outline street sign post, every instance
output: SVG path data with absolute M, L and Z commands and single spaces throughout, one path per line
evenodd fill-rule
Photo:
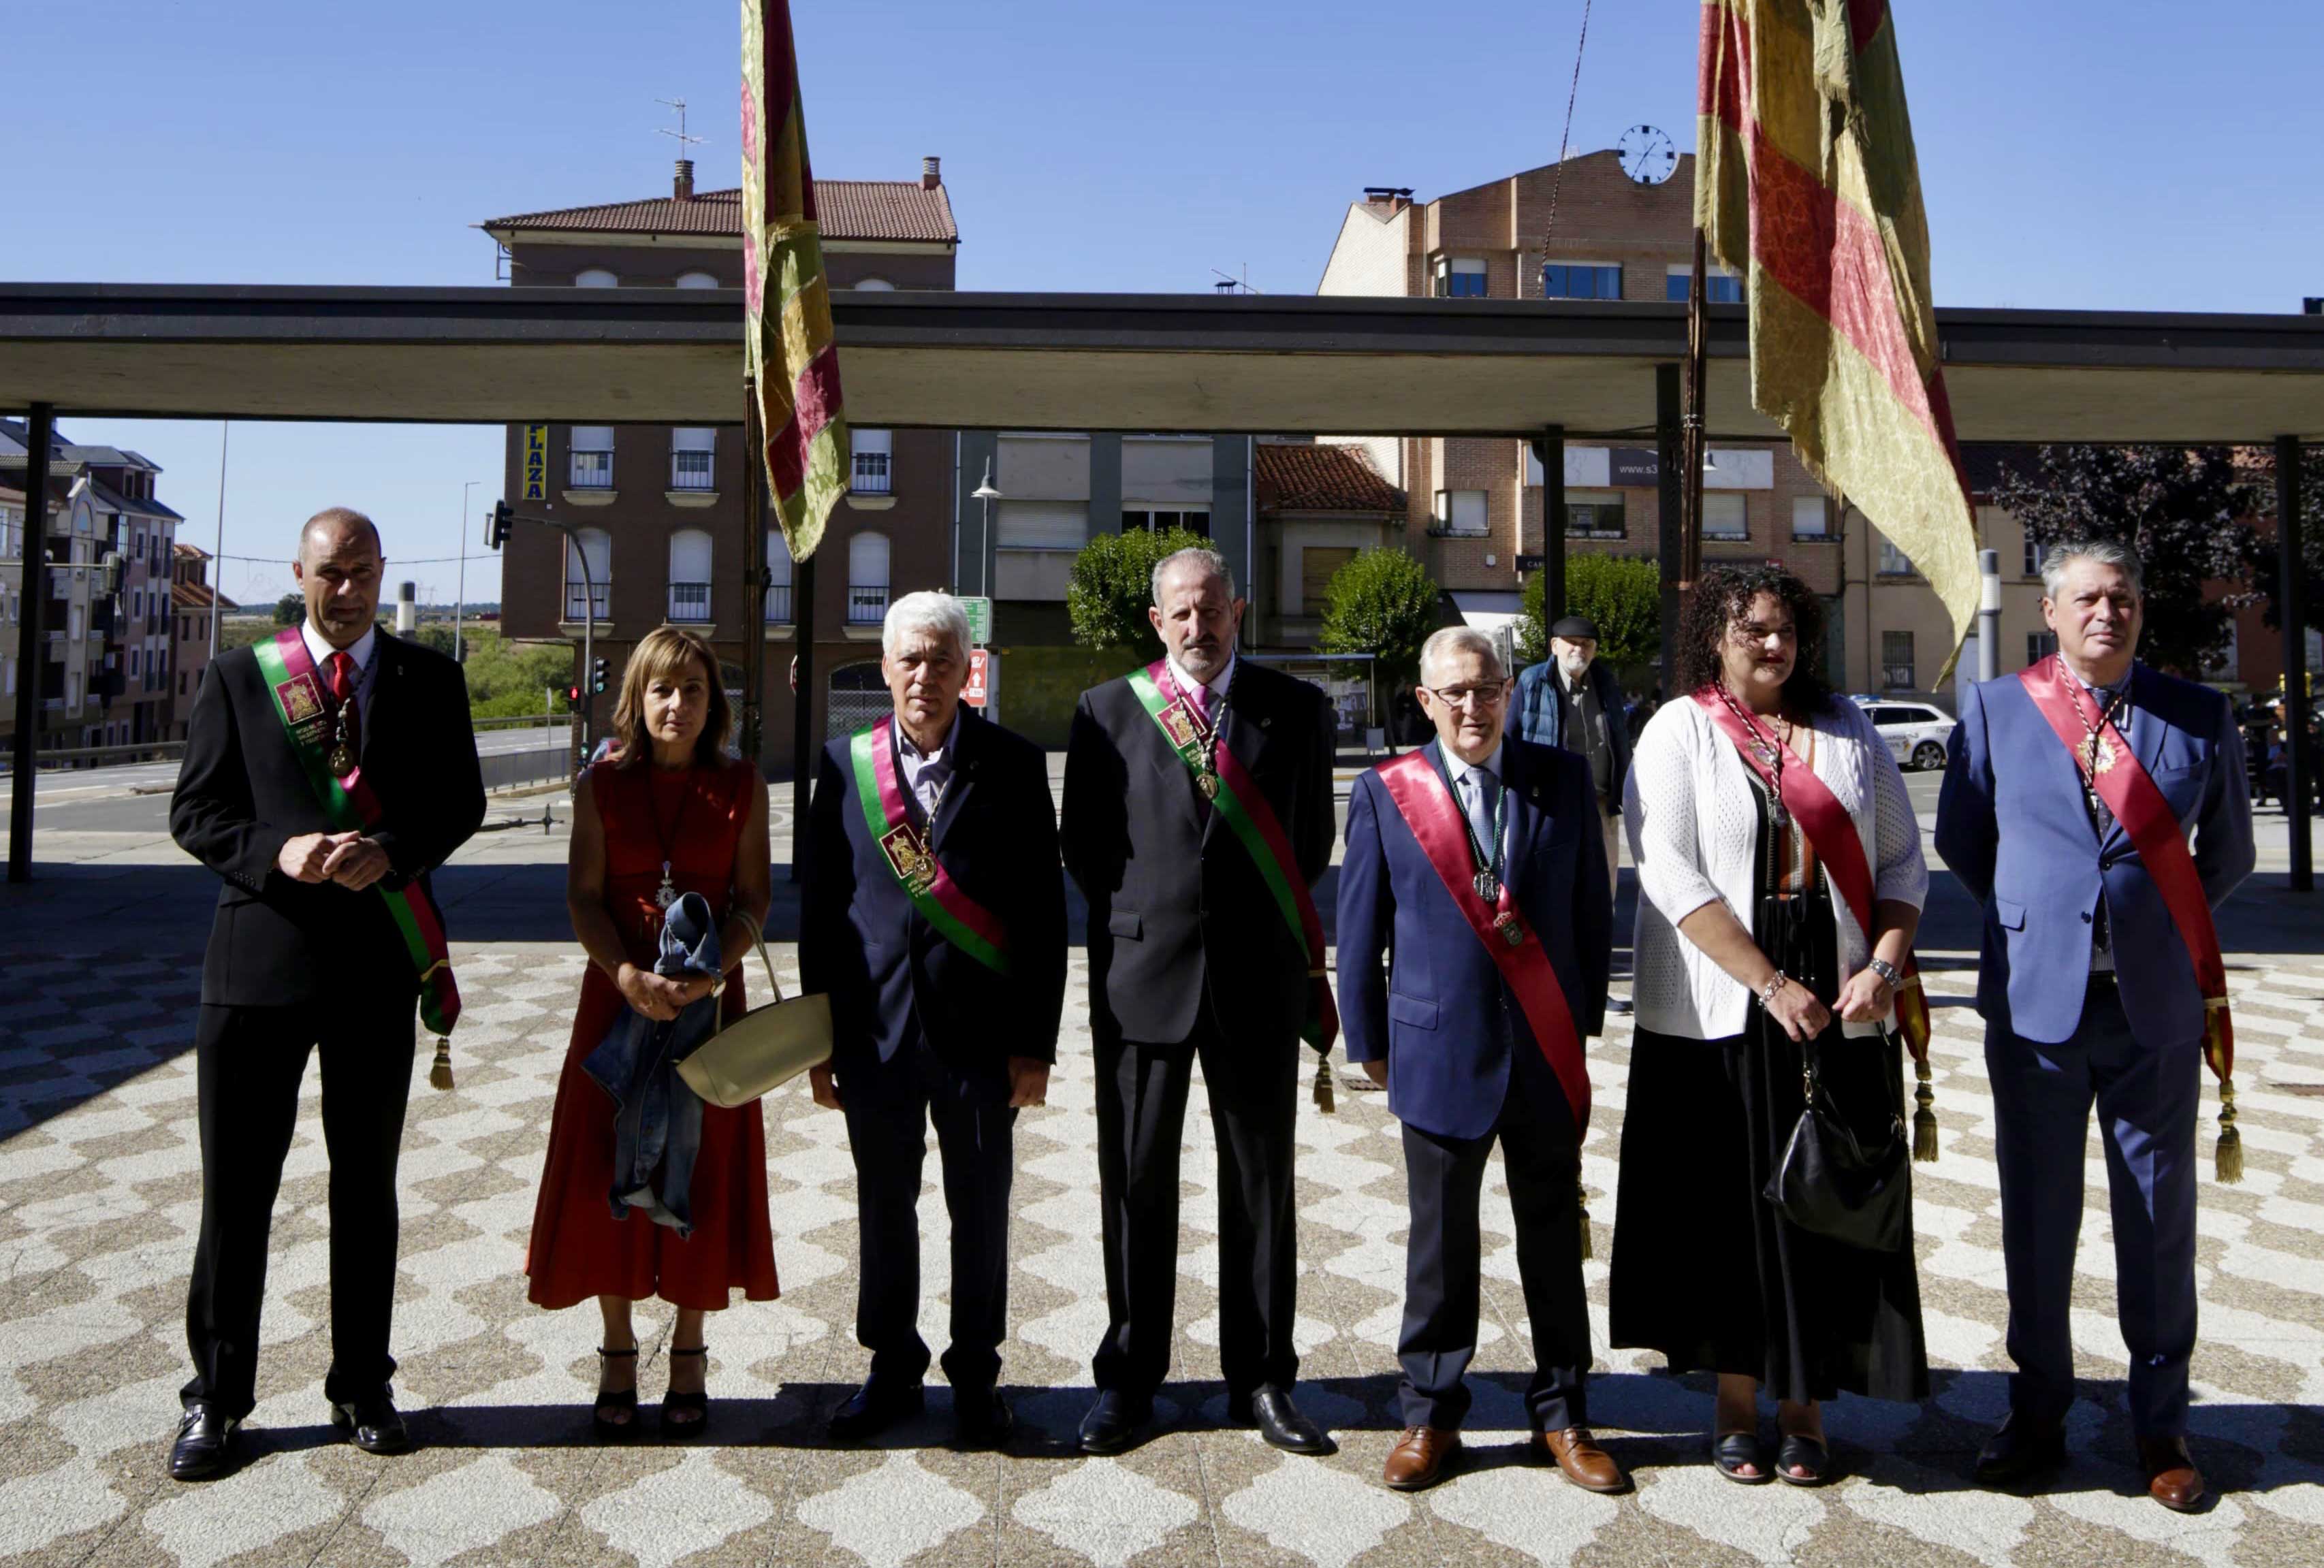
M 990 597 L 963 597 L 959 600 L 966 613 L 970 630 L 970 640 L 973 648 L 983 648 L 991 639 L 991 601 Z
M 963 692 L 963 700 L 982 712 L 987 718 L 997 718 L 997 687 L 999 659 L 990 650 L 980 647 L 970 650 L 967 682 Z

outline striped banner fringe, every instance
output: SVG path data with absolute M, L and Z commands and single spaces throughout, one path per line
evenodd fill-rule
M 1696 217 L 1711 255 L 1747 285 L 1753 405 L 1784 427 L 1802 462 L 1825 484 L 1857 506 L 1934 587 L 1952 620 L 1955 653 L 1973 627 L 1979 597 L 1975 520 L 1942 377 L 1930 283 L 1930 244 L 1893 20 L 1887 0 L 1705 0 L 1702 10 Z
M 827 277 L 824 267 L 788 0 L 742 0 L 742 119 L 746 372 L 755 384 L 765 439 L 764 460 L 777 518 L 794 561 L 810 557 L 821 540 L 828 515 L 849 484 L 850 456 Z

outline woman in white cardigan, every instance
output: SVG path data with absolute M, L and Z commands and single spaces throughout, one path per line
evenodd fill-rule
M 1720 567 L 1704 573 L 1680 625 L 1674 696 L 1642 733 L 1626 789 L 1625 817 L 1640 887 L 1634 945 L 1635 1042 L 1624 1121 L 1610 1279 L 1610 1342 L 1664 1352 L 1673 1370 L 1719 1374 L 1711 1456 L 1730 1480 L 1816 1485 L 1829 1475 L 1820 1403 L 1843 1390 L 1892 1400 L 1926 1397 L 1926 1366 L 1913 1250 L 1868 1252 L 1796 1229 L 1761 1194 L 1801 1111 L 1806 1053 L 1850 1126 L 1884 1130 L 1904 1105 L 1900 1049 L 1881 1027 L 1893 1019 L 1893 986 L 1916 929 L 1928 881 L 1917 824 L 1895 764 L 1865 714 L 1826 682 L 1823 604 L 1798 577 L 1776 568 Z M 1812 770 L 1852 820 L 1874 880 L 1872 932 L 1862 931 L 1763 772 L 1777 764 Z M 1758 1437 L 1757 1390 L 1777 1397 L 1780 1444 L 1772 1466 Z M 1777 739 L 1749 764 L 1730 733 Z

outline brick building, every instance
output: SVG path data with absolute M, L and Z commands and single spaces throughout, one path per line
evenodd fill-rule
M 729 688 L 739 694 L 747 637 L 765 639 L 768 672 L 764 761 L 770 772 L 789 768 L 794 701 L 784 675 L 796 651 L 792 565 L 777 530 L 768 535 L 774 585 L 762 605 L 746 605 L 741 584 L 744 475 L 738 383 L 736 423 L 715 427 L 536 425 L 510 428 L 504 493 L 515 510 L 576 524 L 596 586 L 596 644 L 617 678 L 630 647 L 664 623 L 704 632 L 720 650 Z M 877 692 L 878 630 L 891 595 L 949 584 L 956 443 L 952 431 L 855 429 L 853 489 L 833 513 L 816 558 L 816 659 L 819 732 L 847 725 Z M 694 190 L 691 161 L 680 161 L 669 196 L 493 218 L 480 226 L 503 246 L 512 284 L 552 287 L 741 288 L 741 192 Z M 916 181 L 816 181 L 825 265 L 835 289 L 952 289 L 959 235 L 936 159 L 928 158 Z M 503 559 L 503 634 L 580 643 L 587 599 L 582 562 L 559 532 L 519 524 Z M 595 710 L 600 727 L 611 719 L 612 689 Z
M 176 710 L 174 644 L 171 635 L 171 550 L 181 517 L 153 495 L 160 467 L 135 451 L 74 442 L 60 430 L 51 447 L 45 527 L 35 530 L 24 496 L 27 431 L 21 421 L 0 420 L 0 484 L 8 485 L 10 524 L 0 536 L 13 567 L 5 577 L 9 613 L 0 680 L 26 678 L 14 665 L 16 632 L 22 613 L 22 559 L 39 536 L 51 569 L 42 618 L 48 654 L 40 671 L 44 749 L 145 743 L 183 738 Z M 112 553 L 123 558 L 119 590 L 106 593 L 105 560 Z M 13 732 L 14 706 L 0 711 L 0 733 Z
M 171 588 L 171 659 L 174 666 L 172 719 L 174 738 L 184 739 L 194 700 L 209 661 L 213 615 L 235 612 L 240 607 L 222 595 L 208 579 L 210 554 L 195 546 L 180 542 L 172 548 Z

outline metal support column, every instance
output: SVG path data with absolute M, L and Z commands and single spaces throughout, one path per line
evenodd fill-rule
M 2280 609 L 2284 671 L 2283 709 L 2286 740 L 2286 805 L 2290 853 L 2290 888 L 2296 892 L 2314 890 L 2311 831 L 2308 796 L 2312 784 L 2307 740 L 2310 710 L 2304 604 L 2304 559 L 2301 488 L 2301 443 L 2296 436 L 2278 436 L 2274 447 L 2281 592 Z
M 22 558 L 16 697 L 12 759 L 8 882 L 21 884 L 31 878 L 37 749 L 42 710 L 45 641 L 42 622 L 48 594 L 46 562 L 48 475 L 53 436 L 53 406 L 43 403 L 32 406 L 28 421 Z
M 1567 514 L 1564 489 L 1564 432 L 1562 425 L 1550 425 L 1530 445 L 1543 470 L 1544 550 L 1544 613 L 1545 631 L 1567 613 L 1566 583 L 1566 534 Z
M 816 680 L 814 650 L 816 592 L 816 554 L 795 561 L 793 583 L 797 672 L 794 702 L 794 750 L 791 879 L 796 881 L 801 878 L 807 852 L 811 779 L 820 748 L 816 742 Z
M 1673 364 L 1655 366 L 1655 382 L 1660 605 L 1661 686 L 1665 701 L 1677 698 L 1676 641 L 1686 552 L 1682 447 L 1681 366 Z

